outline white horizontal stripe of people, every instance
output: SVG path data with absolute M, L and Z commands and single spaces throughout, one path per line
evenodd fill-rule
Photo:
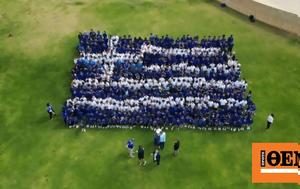
M 141 50 L 141 53 L 129 53 L 131 52 L 123 53 L 109 52 L 109 51 L 96 54 L 92 53 L 82 53 L 81 57 L 77 59 L 74 59 L 74 63 L 76 64 L 78 60 L 79 59 L 94 60 L 96 64 L 114 63 L 121 60 L 124 61 L 128 61 L 128 63 L 142 63 L 143 54 L 145 53 L 154 54 L 159 54 L 168 56 L 169 55 L 189 55 L 187 54 L 196 55 L 200 55 L 204 57 L 208 56 L 210 57 L 219 55 L 220 49 L 218 48 L 201 48 L 195 47 L 197 48 L 187 49 L 182 49 L 184 51 L 179 51 L 180 49 L 169 49 L 165 49 L 159 53 L 155 51 L 153 51 Z M 161 47 L 157 47 L 158 49 Z M 195 54 L 190 54 L 193 53 Z
M 141 108 L 144 107 L 159 108 L 157 109 L 168 108 L 178 106 L 191 108 L 194 109 L 213 108 L 217 108 L 220 106 L 226 106 L 227 108 L 238 107 L 242 108 L 247 106 L 247 101 L 243 100 L 239 101 L 232 98 L 222 99 L 215 101 L 211 101 L 209 96 L 199 97 L 195 97 L 191 96 L 187 97 L 174 97 L 172 96 L 164 98 L 160 97 L 148 96 L 147 95 L 143 97 L 136 100 L 134 99 L 118 100 L 111 98 L 97 98 L 93 97 L 90 101 L 85 97 L 69 99 L 67 101 L 67 106 L 75 110 L 75 107 L 82 106 L 82 107 L 87 106 L 96 107 L 101 109 L 105 109 L 123 111 L 137 111 Z
M 72 81 L 72 88 L 81 88 L 88 89 L 92 88 L 94 89 L 99 88 L 110 87 L 128 87 L 126 88 L 137 90 L 142 88 L 149 89 L 157 87 L 158 88 L 176 87 L 195 88 L 209 88 L 232 89 L 246 89 L 248 85 L 246 81 L 242 80 L 233 81 L 229 80 L 208 80 L 208 82 L 205 78 L 197 77 L 199 78 L 187 77 L 174 77 L 167 79 L 163 78 L 157 79 L 142 79 L 138 80 L 121 77 L 119 81 L 112 81 L 108 82 L 102 81 L 98 81 L 97 79 L 89 78 L 85 80 L 76 80 L 76 79 Z
M 218 55 L 221 53 L 223 53 L 220 48 L 205 48 L 195 47 L 190 49 L 174 48 L 170 48 L 168 49 L 156 46 L 143 44 L 141 47 L 141 52 L 144 53 L 156 54 L 165 55 L 187 55 L 200 56 L 198 55 L 205 56 L 209 56 L 209 57 Z
M 170 66 L 168 65 L 159 65 L 143 66 L 143 69 L 146 71 L 169 71 L 167 70 L 176 71 L 182 71 L 188 73 L 198 73 L 201 71 L 210 71 L 217 72 L 217 70 L 220 71 L 229 71 L 233 70 L 236 71 L 240 70 L 240 66 L 242 66 L 236 61 L 230 60 L 229 59 L 228 64 L 216 64 L 212 63 L 208 65 L 210 66 L 202 65 L 204 66 L 193 66 L 195 65 L 189 66 L 188 63 L 184 62 L 178 64 L 174 64 Z
M 142 61 L 143 55 L 144 54 L 138 54 L 132 53 L 126 52 L 128 53 L 116 53 L 108 52 L 104 51 L 104 52 L 96 54 L 92 53 L 82 53 L 82 55 L 80 58 L 74 59 L 74 63 L 76 64 L 78 60 L 79 59 L 94 60 L 95 62 L 95 63 L 99 64 L 114 63 L 120 60 L 132 62 L 137 62 Z

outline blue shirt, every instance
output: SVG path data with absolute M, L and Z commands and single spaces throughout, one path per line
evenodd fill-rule
M 160 154 L 159 151 L 156 155 L 156 160 L 160 160 Z
M 134 144 L 132 140 L 128 140 L 127 146 L 129 149 L 133 149 L 134 148 Z
M 164 133 L 163 132 L 160 136 L 160 142 L 166 142 L 166 134 Z
M 50 104 L 47 108 L 47 111 L 48 113 L 53 112 L 53 109 L 51 105 Z

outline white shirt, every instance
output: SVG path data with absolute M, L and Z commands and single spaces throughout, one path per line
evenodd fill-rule
M 268 122 L 273 123 L 274 118 L 270 115 L 269 115 L 267 119 Z
M 160 134 L 162 130 L 159 128 L 156 130 L 157 135 L 158 134 Z

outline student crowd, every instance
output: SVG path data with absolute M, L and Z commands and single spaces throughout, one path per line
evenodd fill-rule
M 201 39 L 187 35 L 174 39 L 167 35 L 161 37 L 151 34 L 149 38 L 125 36 L 109 36 L 104 33 L 92 31 L 79 34 L 79 47 L 80 57 L 74 60 L 75 65 L 72 71 L 73 80 L 71 84 L 71 90 L 72 98 L 68 99 L 63 109 L 64 122 L 70 127 L 81 124 L 102 126 L 117 125 L 166 126 L 174 126 L 193 125 L 201 127 L 230 127 L 239 128 L 251 125 L 256 108 L 251 97 L 251 92 L 247 92 L 247 82 L 240 78 L 241 73 L 240 66 L 232 50 L 234 43 L 233 37 L 205 37 Z

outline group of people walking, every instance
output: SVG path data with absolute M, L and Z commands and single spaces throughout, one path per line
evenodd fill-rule
M 155 163 L 158 165 L 160 165 L 161 157 L 161 153 L 164 149 L 166 140 L 166 132 L 163 132 L 159 127 L 157 130 L 156 128 L 154 139 L 154 145 L 155 149 L 151 154 L 154 163 Z M 145 149 L 143 145 L 139 145 L 138 147 L 137 154 L 140 166 L 144 166 L 148 163 L 147 162 L 145 159 Z M 126 146 L 128 150 L 129 157 L 133 158 L 135 157 L 134 154 L 135 153 L 134 149 L 135 145 L 134 138 L 132 138 L 127 141 L 127 145 Z M 180 146 L 180 142 L 177 138 L 174 142 L 173 147 L 173 155 L 176 156 L 177 156 L 179 151 Z

